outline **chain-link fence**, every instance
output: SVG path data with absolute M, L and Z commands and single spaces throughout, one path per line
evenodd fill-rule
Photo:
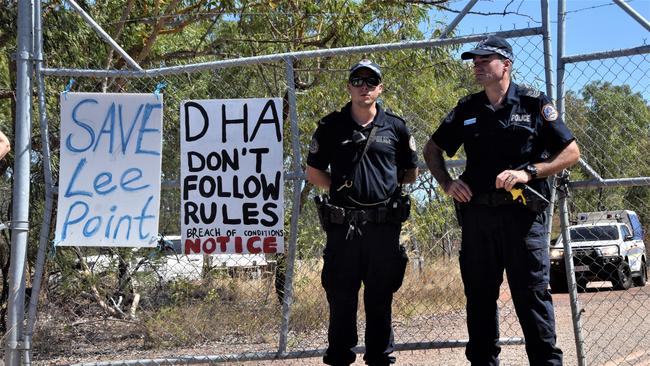
M 69 359 L 81 360 L 96 357 L 109 350 L 120 353 L 114 360 L 133 358 L 141 352 L 163 358 L 178 354 L 194 354 L 221 355 L 235 354 L 239 360 L 274 355 L 281 337 L 285 283 L 293 287 L 286 340 L 286 352 L 294 357 L 320 353 L 325 348 L 328 313 L 327 302 L 320 280 L 324 239 L 311 198 L 317 191 L 298 180 L 302 190 L 293 276 L 286 275 L 290 256 L 236 255 L 201 256 L 180 254 L 175 236 L 179 233 L 179 194 L 177 186 L 162 192 L 160 230 L 165 235 L 162 246 L 156 250 L 60 248 L 49 262 L 46 285 L 47 301 L 40 311 L 49 316 L 39 323 L 35 336 L 35 349 L 46 354 L 66 353 Z M 189 65 L 182 74 L 139 78 L 113 77 L 102 79 L 76 76 L 74 91 L 95 92 L 152 92 L 158 83 L 165 81 L 164 110 L 163 175 L 167 180 L 177 180 L 179 175 L 178 137 L 180 104 L 182 100 L 282 96 L 285 101 L 285 135 L 296 139 L 285 138 L 285 170 L 290 171 L 293 162 L 292 143 L 298 143 L 303 157 L 319 118 L 342 107 L 348 98 L 345 88 L 349 66 L 362 57 L 369 57 L 383 66 L 386 88 L 381 101 L 385 107 L 404 117 L 421 146 L 459 98 L 474 90 L 468 67 L 458 60 L 457 51 L 474 43 L 475 38 L 450 40 L 442 46 L 366 52 L 352 51 L 298 60 L 295 65 L 296 81 L 307 83 L 317 78 L 323 79 L 317 87 L 297 89 L 297 107 L 300 135 L 292 136 L 287 112 L 287 88 L 284 63 L 267 63 L 199 71 Z M 463 346 L 468 336 L 464 323 L 464 298 L 457 260 L 460 235 L 451 203 L 428 175 L 424 175 L 410 189 L 416 203 L 413 219 L 406 224 L 402 238 L 408 248 L 411 261 L 403 286 L 395 296 L 393 315 L 398 346 L 403 349 Z M 536 30 L 515 31 L 511 41 L 517 53 L 515 81 L 529 83 L 540 89 L 545 88 L 542 41 Z M 505 343 L 521 344 L 521 334 L 508 290 L 504 287 L 500 300 L 501 335 Z M 48 100 L 53 100 L 68 81 L 67 77 L 47 77 Z M 59 107 L 50 104 L 48 117 L 51 130 L 58 131 Z M 362 346 L 365 320 L 362 307 L 359 311 L 359 333 Z M 291 202 L 287 199 L 285 220 L 287 228 L 293 215 Z M 291 197 L 292 185 L 287 184 L 286 197 Z M 523 347 L 517 347 L 520 357 L 525 357 Z M 516 37 L 517 32 L 530 35 Z
M 650 310 L 647 306 L 650 292 L 646 285 L 648 269 L 647 265 L 648 235 L 650 212 L 648 178 L 650 174 L 650 110 L 648 103 L 650 84 L 649 48 L 643 53 L 637 51 L 628 55 L 616 56 L 605 54 L 600 59 L 571 63 L 566 66 L 566 117 L 581 146 L 583 160 L 594 170 L 591 174 L 586 170 L 572 172 L 571 180 L 591 180 L 591 189 L 576 186 L 570 198 L 570 234 L 579 304 L 583 311 L 580 317 L 584 354 L 588 364 L 635 365 L 647 363 L 649 358 Z M 552 265 L 551 288 L 557 293 L 567 292 L 562 240 L 551 248 Z
M 169 188 L 162 191 L 160 217 L 161 245 L 157 249 L 93 248 L 55 248 L 47 262 L 37 327 L 33 341 L 34 360 L 48 364 L 113 360 L 113 364 L 126 364 L 128 359 L 139 359 L 140 364 L 291 358 L 319 355 L 326 346 L 328 309 L 320 278 L 324 240 L 311 199 L 317 190 L 303 183 L 302 168 L 292 165 L 306 155 L 308 142 L 319 118 L 342 107 L 348 98 L 345 88 L 348 66 L 367 56 L 383 66 L 386 88 L 380 103 L 405 118 L 420 148 L 460 97 L 476 90 L 469 68 L 457 59 L 460 51 L 476 41 L 480 35 L 437 41 L 340 50 L 322 50 L 306 55 L 293 54 L 236 60 L 210 65 L 174 65 L 176 71 L 145 74 L 108 72 L 47 69 L 45 82 L 50 135 L 59 136 L 58 94 L 73 76 L 76 83 L 72 91 L 152 93 L 160 82 L 167 83 L 164 91 L 163 178 Z M 282 96 L 284 104 L 285 170 L 292 184 L 286 184 L 285 232 L 295 231 L 296 243 L 287 242 L 287 255 L 181 255 L 178 245 L 180 201 L 178 185 L 180 166 L 179 146 L 180 104 L 186 100 Z M 624 220 L 627 210 L 636 212 L 646 233 L 650 214 L 648 187 L 605 186 L 597 189 L 571 189 L 571 219 L 588 229 L 570 232 L 575 257 L 574 268 L 580 294 L 582 342 L 589 364 L 636 364 L 647 359 L 649 312 L 646 305 L 649 291 L 641 285 L 647 262 L 633 223 Z M 412 217 L 405 225 L 401 238 L 409 251 L 410 262 L 402 288 L 394 295 L 393 318 L 398 349 L 462 347 L 466 341 L 464 298 L 458 265 L 460 234 L 451 203 L 428 174 L 422 174 L 410 188 L 415 205 Z M 577 136 L 585 162 L 604 179 L 650 176 L 647 152 L 650 129 L 648 60 L 648 53 L 567 65 L 567 94 L 564 99 L 567 124 Z M 514 80 L 546 91 L 543 42 L 539 28 L 501 33 L 509 37 L 516 54 Z M 575 364 L 576 354 L 561 240 L 552 244 L 554 293 L 559 343 L 565 352 L 566 364 Z M 520 327 L 505 283 L 499 299 L 502 342 L 514 345 L 503 350 L 504 364 L 524 364 L 526 359 Z M 573 168 L 571 181 L 591 180 L 590 170 Z M 52 143 L 54 182 L 58 182 L 58 145 Z M 577 214 L 608 210 L 614 219 L 602 215 L 592 221 Z M 362 346 L 365 318 L 362 306 L 359 310 L 359 342 Z M 462 348 L 457 348 L 456 356 L 447 364 L 465 363 Z M 551 237 L 558 237 L 561 225 L 556 215 Z M 292 130 L 290 109 L 297 111 L 297 130 Z M 290 83 L 296 86 L 296 105 L 291 103 Z M 296 227 L 290 226 L 296 207 L 300 208 Z M 593 244 L 603 233 L 607 244 Z M 296 76 L 287 81 L 287 66 Z M 301 197 L 297 206 L 291 197 Z

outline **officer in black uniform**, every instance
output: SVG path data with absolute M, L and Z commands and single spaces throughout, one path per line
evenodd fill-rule
M 516 184 L 526 184 L 548 198 L 549 192 L 547 178 L 576 163 L 580 153 L 573 136 L 559 116 L 550 99 L 540 92 L 511 82 L 512 65 L 514 60 L 511 45 L 499 36 L 490 36 L 478 43 L 476 48 L 461 55 L 462 60 L 473 59 L 475 79 L 485 90 L 461 99 L 440 125 L 425 146 L 424 157 L 431 172 L 445 192 L 459 202 L 462 225 L 462 240 L 459 258 L 467 303 L 467 324 L 469 335 L 466 355 L 473 365 L 498 365 L 499 341 L 497 298 L 505 269 L 515 308 L 525 337 L 527 354 L 531 365 L 562 365 L 562 351 L 556 347 L 555 321 L 551 295 L 547 288 L 549 279 L 549 262 L 547 242 L 547 213 L 543 210 L 534 211 L 520 202 L 515 201 L 510 192 Z M 458 179 L 453 179 L 447 171 L 442 153 L 452 157 L 462 144 L 466 154 L 466 169 Z
M 376 101 L 383 91 L 382 76 L 379 66 L 368 60 L 363 60 L 351 68 L 347 88 L 352 100 L 339 111 L 329 114 L 320 121 L 311 141 L 307 163 L 307 180 L 317 186 L 329 190 L 329 196 L 317 200 L 320 218 L 327 235 L 322 281 L 330 307 L 330 320 L 328 332 L 329 346 L 323 360 L 328 365 L 349 365 L 355 361 L 356 355 L 351 349 L 357 345 L 357 324 L 358 292 L 363 282 L 366 317 L 365 345 L 366 349 L 364 359 L 368 365 L 387 365 L 395 362 L 395 358 L 391 356 L 394 346 L 391 318 L 392 295 L 401 286 L 407 261 L 406 255 L 399 243 L 401 224 L 408 215 L 408 196 L 401 195 L 401 184 L 415 181 L 417 174 L 417 158 L 414 140 L 402 119 L 380 107 Z

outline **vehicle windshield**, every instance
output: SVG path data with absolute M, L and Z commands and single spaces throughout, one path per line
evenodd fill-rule
M 575 242 L 593 241 L 610 240 L 615 240 L 619 238 L 617 226 L 594 226 L 592 227 L 585 227 L 573 228 L 570 230 L 571 240 Z

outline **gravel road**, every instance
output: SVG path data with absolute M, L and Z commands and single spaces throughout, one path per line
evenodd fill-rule
M 636 287 L 626 291 L 613 291 L 609 282 L 590 283 L 586 293 L 579 293 L 579 302 L 584 310 L 582 318 L 585 355 L 587 365 L 604 365 L 608 366 L 621 365 L 650 366 L 650 285 L 643 287 Z M 558 333 L 558 344 L 564 352 L 564 365 L 569 366 L 578 365 L 577 360 L 569 294 L 554 294 L 553 298 L 556 311 L 556 318 Z M 406 351 L 396 352 L 397 365 L 425 366 L 468 365 L 462 348 L 419 351 Z M 502 347 L 501 365 L 528 365 L 524 347 L 520 345 Z M 243 365 L 263 365 L 267 366 L 282 365 L 321 365 L 320 357 L 296 360 L 239 363 Z M 515 316 L 507 291 L 503 291 L 500 299 L 506 303 L 501 309 L 502 323 L 504 317 Z M 355 365 L 364 365 L 360 354 Z M 461 321 L 456 323 L 456 327 L 463 328 L 465 324 Z

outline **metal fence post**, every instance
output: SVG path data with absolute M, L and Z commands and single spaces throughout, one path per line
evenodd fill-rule
M 577 292 L 577 288 L 569 230 L 568 189 L 568 173 L 564 172 L 562 176 L 558 177 L 559 185 L 557 191 L 559 192 L 561 232 L 564 248 L 564 257 L 566 272 L 566 276 L 572 314 L 572 319 L 574 330 L 574 336 L 576 347 L 577 358 L 579 366 L 586 366 L 586 360 L 584 350 L 584 339 L 582 335 L 582 324 L 581 320 L 582 310 L 578 301 Z
M 291 138 L 293 157 L 293 199 L 291 220 L 290 227 L 290 236 L 287 257 L 286 272 L 282 310 L 282 320 L 280 332 L 278 351 L 281 354 L 286 352 L 290 318 L 290 313 L 293 300 L 293 283 L 298 224 L 300 209 L 301 190 L 303 180 L 302 175 L 300 146 L 296 99 L 293 62 L 293 58 L 289 57 L 285 58 L 286 68 L 286 77 L 289 114 L 291 126 Z
M 544 63 L 546 83 L 546 94 L 554 101 L 554 76 L 552 68 L 552 55 L 551 32 L 550 12 L 548 0 L 540 0 L 542 20 L 544 57 Z M 548 180 L 550 184 L 550 204 L 547 210 L 548 219 L 546 231 L 547 231 L 547 245 L 550 245 L 552 227 L 553 221 L 554 209 L 557 195 L 556 194 L 555 181 L 554 177 L 549 177 Z
M 567 198 L 568 194 L 568 188 L 567 184 L 568 176 L 559 178 L 559 191 L 561 233 L 564 245 L 564 256 L 567 281 L 571 307 L 577 358 L 580 366 L 586 365 L 586 361 L 584 351 L 584 340 L 582 336 L 582 331 L 580 318 L 581 314 L 578 303 L 576 282 L 574 270 L 573 258 L 570 241 L 570 237 L 568 229 L 569 225 L 569 214 Z M 564 82 L 564 78 L 565 66 L 562 58 L 565 51 L 565 38 L 566 4 L 565 0 L 558 0 L 558 25 L 557 48 L 557 100 L 556 102 L 560 118 L 564 118 L 565 114 L 564 97 L 565 97 Z
M 18 1 L 17 42 L 16 62 L 17 68 L 16 79 L 16 102 L 15 141 L 15 158 L 13 176 L 14 183 L 13 192 L 11 252 L 11 260 L 9 274 L 9 290 L 7 310 L 7 326 L 5 364 L 9 366 L 17 366 L 20 362 L 20 354 L 18 350 L 21 348 L 22 326 L 24 318 L 25 283 L 25 265 L 29 223 L 29 195 L 31 148 L 30 138 L 31 114 L 31 77 L 32 73 L 31 56 L 33 41 L 31 32 L 32 28 L 32 2 L 28 0 Z
M 25 353 L 24 365 L 31 365 L 31 351 L 32 337 L 37 315 L 37 310 L 49 239 L 51 221 L 51 217 L 53 206 L 53 196 L 51 162 L 49 140 L 49 130 L 48 125 L 45 92 L 45 85 L 42 73 L 43 61 L 43 46 L 42 27 L 41 0 L 35 0 L 34 7 L 34 45 L 35 75 L 38 91 L 39 116 L 43 161 L 43 171 L 45 183 L 45 206 L 40 231 L 39 244 L 30 300 L 24 339 Z

